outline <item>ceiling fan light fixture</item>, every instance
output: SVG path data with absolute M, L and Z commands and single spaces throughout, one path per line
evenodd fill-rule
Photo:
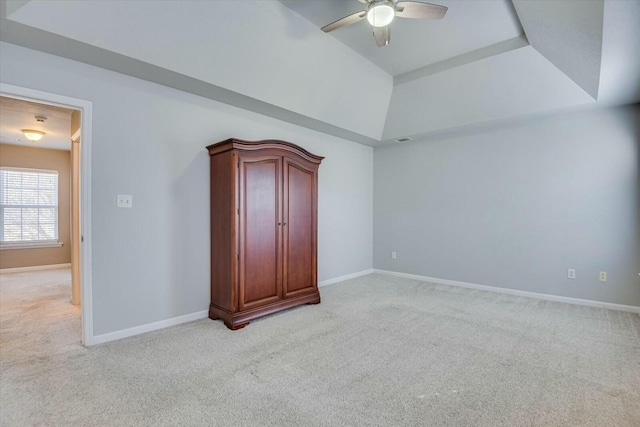
M 45 134 L 46 133 L 38 130 L 27 129 L 23 129 L 20 131 L 22 131 L 25 137 L 31 141 L 35 142 L 40 140 Z
M 392 7 L 391 2 L 384 1 L 382 2 L 372 3 L 367 12 L 367 19 L 370 24 L 375 27 L 383 27 L 389 25 L 393 21 L 395 14 L 394 8 Z

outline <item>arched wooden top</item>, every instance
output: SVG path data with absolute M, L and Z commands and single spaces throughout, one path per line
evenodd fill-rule
M 206 147 L 208 150 L 211 156 L 234 149 L 246 151 L 252 151 L 270 149 L 278 149 L 290 152 L 299 156 L 315 164 L 320 164 L 324 157 L 313 154 L 293 143 L 281 140 L 270 139 L 270 140 L 249 141 L 231 138 Z

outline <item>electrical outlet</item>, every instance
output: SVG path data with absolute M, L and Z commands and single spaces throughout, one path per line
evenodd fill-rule
M 396 259 L 397 257 L 397 255 L 395 251 L 392 251 L 391 253 L 391 257 L 392 259 Z
M 576 277 L 576 270 L 574 269 L 568 269 L 568 278 L 571 279 L 575 279 Z
M 599 281 L 604 282 L 608 281 L 607 280 L 607 272 L 605 272 L 601 271 L 599 274 Z
M 117 194 L 117 207 L 120 208 L 132 208 L 132 195 L 123 195 L 119 194 L 118 196 Z

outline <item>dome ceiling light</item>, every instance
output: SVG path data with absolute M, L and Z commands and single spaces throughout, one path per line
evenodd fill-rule
M 27 139 L 33 142 L 36 142 L 42 139 L 42 137 L 47 134 L 41 130 L 29 129 L 22 129 L 21 131 Z M 35 116 L 35 121 L 42 125 L 47 119 L 47 117 L 41 116 Z
M 45 134 L 46 133 L 38 130 L 28 129 L 23 129 L 20 131 L 22 131 L 25 137 L 31 141 L 35 142 L 40 140 Z

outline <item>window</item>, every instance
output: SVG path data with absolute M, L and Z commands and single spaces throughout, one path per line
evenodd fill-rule
M 20 246 L 25 247 L 56 243 L 58 238 L 58 171 L 10 168 L 2 167 L 0 171 L 0 245 L 7 247 L 13 247 Z

